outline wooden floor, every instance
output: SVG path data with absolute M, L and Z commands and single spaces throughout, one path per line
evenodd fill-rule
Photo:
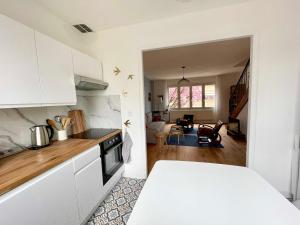
M 206 162 L 232 165 L 245 166 L 246 164 L 246 142 L 241 140 L 235 140 L 226 134 L 226 128 L 227 127 L 223 126 L 220 131 L 222 138 L 222 144 L 225 148 L 201 148 L 197 147 L 181 146 L 169 145 L 160 150 L 156 145 L 152 144 L 147 144 L 147 156 L 148 174 L 151 170 L 156 161 L 161 160 L 176 160 L 189 161 Z M 166 125 L 166 131 L 169 130 L 171 125 Z

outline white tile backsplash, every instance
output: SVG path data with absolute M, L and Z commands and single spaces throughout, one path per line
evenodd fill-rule
M 55 115 L 67 115 L 68 111 L 72 109 L 82 109 L 85 113 L 86 123 L 88 128 L 122 128 L 120 95 L 112 95 L 108 96 L 77 96 L 77 106 L 62 106 L 29 108 L 9 109 L 0 109 L 0 158 L 8 154 L 20 151 L 31 145 L 31 136 L 29 128 L 35 125 L 46 124 L 46 119 L 49 118 L 53 119 Z

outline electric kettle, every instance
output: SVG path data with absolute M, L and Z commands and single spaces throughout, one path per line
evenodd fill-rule
M 47 125 L 38 125 L 30 128 L 31 134 L 31 139 L 32 145 L 31 147 L 35 149 L 42 148 L 47 146 L 50 144 L 50 140 L 51 140 L 54 134 L 54 131 L 52 127 Z

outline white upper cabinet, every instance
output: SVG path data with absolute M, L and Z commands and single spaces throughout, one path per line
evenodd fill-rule
M 102 79 L 102 71 L 101 64 L 95 59 L 69 47 L 20 23 L 0 14 L 0 108 L 33 107 L 51 105 L 72 105 L 76 104 L 76 92 L 74 78 L 74 74 L 80 75 L 96 79 Z
M 72 53 L 71 48 L 45 35 L 38 32 L 35 32 L 37 54 L 38 60 L 38 72 L 40 76 L 40 82 L 42 93 L 43 99 L 43 103 L 48 105 L 55 104 L 55 105 L 62 104 L 76 104 L 76 95 L 74 79 L 73 63 L 72 58 Z
M 74 50 L 72 51 L 73 57 L 74 69 L 74 73 L 78 75 L 85 76 L 91 78 L 98 79 L 102 79 L 102 73 L 101 64 L 95 59 L 91 57 L 76 50 Z
M 37 60 L 34 34 L 34 30 L 9 18 L 0 14 L 0 79 L 1 77 L 0 86 L 0 108 L 11 107 L 18 105 L 24 105 L 28 104 L 32 105 L 42 103 L 40 92 L 39 77 L 37 69 Z

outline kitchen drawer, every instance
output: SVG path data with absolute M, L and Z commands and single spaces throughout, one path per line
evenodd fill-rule
M 83 168 L 95 160 L 99 158 L 100 158 L 100 147 L 101 146 L 97 145 L 95 146 L 73 158 L 74 169 L 74 173 L 76 173 Z

